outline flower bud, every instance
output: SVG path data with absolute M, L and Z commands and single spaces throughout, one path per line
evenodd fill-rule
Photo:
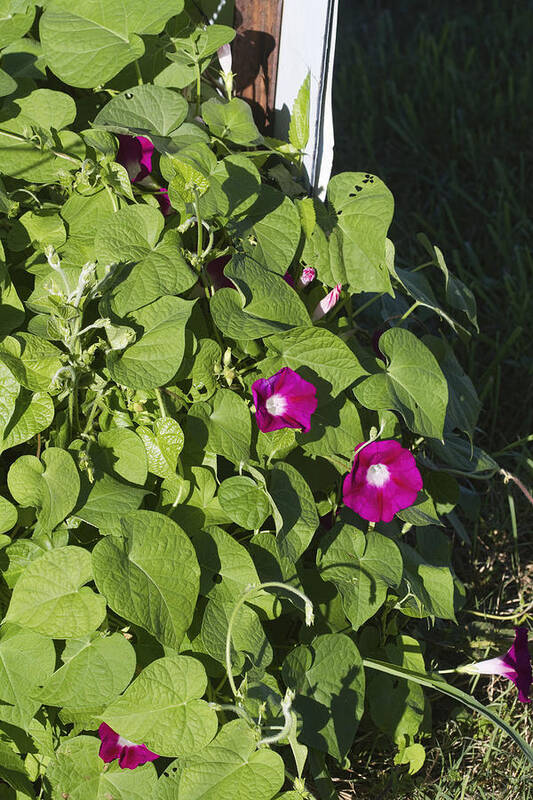
M 314 280 L 316 276 L 316 272 L 314 268 L 307 267 L 303 269 L 302 273 L 298 281 L 297 288 L 304 288 L 310 284 Z
M 342 288 L 342 284 L 337 284 L 318 304 L 315 309 L 312 316 L 312 320 L 315 321 L 319 320 L 337 304 Z
M 225 74 L 230 73 L 232 69 L 232 56 L 231 47 L 229 43 L 223 45 L 217 50 L 217 54 L 221 70 Z

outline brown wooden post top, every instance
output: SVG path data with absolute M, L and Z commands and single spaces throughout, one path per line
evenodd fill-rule
M 279 43 L 281 27 L 283 0 L 235 0 L 235 13 L 234 22 L 237 34 L 232 46 L 233 54 L 233 72 L 236 73 L 235 84 L 236 93 L 251 104 L 256 123 L 262 132 L 268 132 L 272 126 L 273 118 Z

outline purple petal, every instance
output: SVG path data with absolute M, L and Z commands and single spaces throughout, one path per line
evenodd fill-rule
M 531 661 L 528 645 L 528 630 L 524 627 L 516 627 L 515 632 L 515 638 L 513 644 L 506 654 L 458 668 L 459 671 L 471 673 L 500 675 L 508 679 L 518 687 L 519 699 L 522 703 L 531 703 L 529 696 L 533 679 Z
M 133 769 L 149 761 L 155 761 L 159 756 L 148 749 L 144 744 L 138 745 L 122 737 L 111 728 L 106 723 L 102 723 L 97 731 L 102 743 L 100 747 L 99 754 L 103 761 L 109 763 L 118 758 L 120 767 L 123 768 Z
M 265 433 L 284 428 L 301 428 L 307 433 L 310 429 L 310 419 L 317 407 L 316 387 L 286 366 L 274 375 L 266 379 L 258 379 L 252 385 L 252 393 L 256 410 L 256 419 L 259 429 Z
M 531 702 L 529 698 L 530 691 L 533 680 L 531 660 L 528 645 L 528 630 L 524 627 L 517 627 L 515 630 L 515 639 L 511 647 L 504 657 L 504 661 L 507 666 L 512 668 L 515 672 L 514 677 L 509 677 L 517 687 L 519 691 L 519 701 L 526 703 Z
M 148 762 L 153 761 L 159 757 L 158 755 L 150 751 L 144 744 L 140 745 L 131 744 L 123 746 L 119 761 L 119 766 L 123 769 L 134 769 L 139 766 Z
M 141 148 L 140 167 L 141 172 L 136 180 L 141 180 L 152 172 L 152 155 L 154 151 L 154 147 L 151 141 L 147 138 L 139 135 L 136 140 L 140 143 Z
M 125 167 L 132 183 L 140 181 L 151 173 L 152 167 L 151 161 L 154 148 L 150 140 L 142 136 L 135 137 L 123 135 L 118 135 L 119 145 L 116 161 Z
M 228 278 L 227 279 L 224 273 L 224 268 L 230 260 L 232 256 L 222 256 L 213 260 L 208 263 L 206 269 L 212 284 L 215 291 L 222 288 L 230 288 L 235 289 L 235 287 Z
M 386 328 L 380 328 L 374 331 L 371 341 L 372 347 L 377 357 L 386 363 L 386 357 L 379 348 L 379 341 L 382 334 L 388 329 L 388 325 Z
M 286 282 L 291 288 L 295 288 L 295 283 L 293 277 L 289 274 L 291 273 L 286 272 L 283 276 L 283 278 Z
M 168 192 L 164 189 L 160 189 L 155 195 L 160 207 L 161 212 L 164 216 L 168 216 L 169 214 L 173 213 L 173 209 L 170 202 Z
M 101 744 L 99 752 L 99 756 L 104 762 L 109 763 L 119 757 L 121 752 L 121 747 L 119 744 L 119 734 L 115 733 L 106 723 L 102 723 L 99 727 L 98 734 L 101 740 Z

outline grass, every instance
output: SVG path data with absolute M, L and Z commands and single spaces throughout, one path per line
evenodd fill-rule
M 530 46 L 533 6 L 526 1 L 472 0 L 381 2 L 377 0 L 341 0 L 334 89 L 336 145 L 334 170 L 373 171 L 385 180 L 395 196 L 396 212 L 391 232 L 400 265 L 411 266 L 424 259 L 415 235 L 421 230 L 444 251 L 449 265 L 477 296 L 480 333 L 466 348 L 458 343 L 457 354 L 471 376 L 484 404 L 475 441 L 530 488 L 533 469 L 530 444 L 533 423 L 531 339 L 533 258 L 530 244 L 533 232 L 533 161 L 529 157 L 533 124 L 533 52 Z M 337 784 L 340 798 L 428 800 L 527 800 L 533 796 L 533 775 L 506 739 L 479 720 L 460 713 L 444 699 L 434 703 L 434 736 L 426 742 L 427 761 L 419 775 L 407 776 L 405 768 L 393 766 L 393 754 L 382 739 L 356 741 L 349 770 Z M 489 485 L 476 486 L 481 496 L 480 514 L 467 523 L 472 546 L 455 541 L 456 569 L 468 587 L 467 607 L 476 613 L 460 614 L 458 628 L 430 637 L 428 655 L 445 668 L 447 653 L 480 659 L 509 632 L 516 619 L 493 619 L 529 605 L 533 600 L 532 508 L 514 483 L 495 478 Z M 514 690 L 506 681 L 482 679 L 476 688 L 478 698 L 495 702 L 495 707 L 531 741 L 532 732 L 527 708 L 516 702 Z

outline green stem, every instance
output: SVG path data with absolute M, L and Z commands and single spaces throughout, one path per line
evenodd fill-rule
M 143 80 L 138 60 L 134 61 L 135 70 L 136 72 L 138 85 L 142 85 L 143 84 Z
M 406 668 L 374 659 L 364 658 L 363 663 L 364 667 L 386 673 L 415 683 L 419 685 L 434 689 L 462 703 L 468 708 L 481 714 L 495 724 L 514 740 L 530 763 L 533 765 L 533 749 L 509 724 L 489 707 L 483 705 L 473 697 L 452 685 L 429 674 L 420 673 Z
M 521 480 L 511 473 L 503 469 L 500 469 L 499 472 L 504 478 L 504 483 L 508 483 L 509 480 L 512 480 L 520 489 L 531 505 L 533 505 L 533 497 Z
M 482 612 L 466 609 L 462 609 L 462 613 L 466 613 L 483 618 L 492 619 L 499 621 L 514 620 L 526 616 L 533 607 L 533 602 L 528 605 L 511 614 L 499 615 Z
M 202 223 L 202 219 L 200 210 L 199 205 L 199 195 L 198 191 L 195 187 L 193 190 L 195 200 L 194 201 L 195 215 L 197 219 L 197 255 L 198 259 L 202 259 L 203 246 Z
M 419 265 L 415 268 L 410 271 L 414 272 L 417 272 L 427 267 L 435 264 L 435 262 L 433 261 L 429 261 L 427 262 L 423 262 L 425 263 Z
M 198 61 L 195 62 L 196 82 L 196 116 L 200 116 L 201 92 L 201 75 L 199 63 Z
M 81 435 L 86 436 L 88 435 L 92 427 L 96 413 L 98 409 L 98 402 L 103 394 L 104 386 L 97 392 L 93 400 L 87 421 L 85 426 Z
M 0 129 L 0 135 L 2 135 L 13 140 L 23 142 L 34 146 L 36 150 L 40 149 L 38 146 L 25 137 L 17 134 Z M 57 157 L 62 158 L 69 161 L 74 164 L 81 166 L 81 161 L 77 158 L 70 156 L 63 152 L 50 149 L 51 152 Z
M 399 321 L 400 323 L 404 321 L 420 304 L 419 301 L 415 301 L 412 305 L 401 317 Z
M 370 299 L 361 306 L 355 311 L 353 312 L 352 319 L 356 317 L 384 295 L 387 293 L 385 292 L 381 292 Z
M 27 194 L 33 198 L 39 206 L 40 209 L 42 206 L 42 204 L 37 196 L 31 191 L 27 189 L 22 188 L 18 188 L 14 190 L 9 194 L 13 195 L 20 192 Z
M 164 403 L 161 391 L 159 388 L 156 388 L 155 391 L 159 406 L 162 418 L 166 418 L 168 416 L 167 413 Z
M 533 433 L 527 436 L 517 440 L 506 446 L 499 451 L 492 453 L 492 457 L 496 458 L 502 455 L 508 451 L 513 449 L 518 446 L 533 441 Z
M 200 268 L 199 277 L 205 293 L 208 302 L 214 292 L 211 287 L 206 273 L 203 267 L 203 261 L 212 246 L 211 233 L 209 243 L 205 253 L 203 250 L 202 219 L 199 204 L 199 195 L 197 189 L 193 189 L 195 199 L 194 201 L 195 215 L 197 219 L 197 258 L 200 263 Z M 205 313 L 208 324 L 210 323 L 217 341 L 223 351 L 224 347 L 221 337 L 217 328 L 210 317 L 208 310 Z
M 78 398 L 77 377 L 73 383 L 72 389 L 69 394 L 68 403 L 68 415 L 69 433 L 71 440 L 75 438 L 80 428 L 78 402 Z
M 109 185 L 106 185 L 106 190 L 111 200 L 113 207 L 115 213 L 119 210 L 119 206 L 117 200 L 117 199 L 113 191 Z
M 208 705 L 216 711 L 230 711 L 234 713 L 247 721 L 251 726 L 256 727 L 256 723 L 244 708 L 237 706 L 233 704 L 223 703 L 223 704 L 216 702 L 211 701 Z

